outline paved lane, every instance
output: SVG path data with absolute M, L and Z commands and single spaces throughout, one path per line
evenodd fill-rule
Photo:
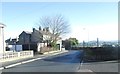
M 60 55 L 56 57 L 48 58 L 42 60 L 49 61 L 57 62 L 64 63 L 79 63 L 81 59 L 80 60 L 81 52 L 75 51 L 70 51 L 70 52 L 66 54 L 62 54 L 60 57 Z
M 12 68 L 1 70 L 4 72 L 73 72 L 77 71 L 79 66 L 80 66 L 80 60 L 81 62 L 80 57 L 80 56 L 82 52 L 83 51 L 68 51 L 70 52 L 63 53 L 63 54 L 51 57 L 50 57 L 43 59 L 28 63 L 16 66 Z

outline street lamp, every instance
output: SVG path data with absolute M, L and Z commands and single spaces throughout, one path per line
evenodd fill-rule
M 5 27 L 2 27 L 2 34 L 3 38 L 2 36 L 3 40 L 3 52 L 4 54 L 4 49 L 5 51 L 4 46 L 4 29 L 3 28 Z
M 1 23 L 0 24 L 1 32 L 0 30 L 1 34 L 2 44 L 1 48 L 2 46 L 3 52 L 3 54 L 5 49 L 4 46 L 4 29 L 5 25 Z

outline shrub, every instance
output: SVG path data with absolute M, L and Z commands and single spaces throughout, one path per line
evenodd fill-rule
M 117 60 L 118 58 L 118 54 L 119 52 L 120 53 L 119 51 L 118 53 L 118 49 L 117 47 L 103 47 L 99 48 L 95 47 L 97 48 L 87 48 L 85 51 L 86 56 L 90 58 L 87 59 L 93 59 L 94 57 L 94 60 Z

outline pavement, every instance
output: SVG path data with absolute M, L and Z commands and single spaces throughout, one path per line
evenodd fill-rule
M 45 53 L 41 55 L 40 54 L 36 55 L 35 55 L 32 57 L 25 58 L 19 59 L 13 61 L 1 62 L 2 66 L 1 64 L 0 70 L 1 70 L 12 67 L 26 63 L 30 62 L 41 59 L 52 56 L 56 55 L 67 52 L 69 51 L 65 50 L 63 51 L 54 51 Z
M 119 70 L 118 66 L 120 65 L 120 63 L 119 63 L 116 61 L 105 61 L 103 62 L 93 62 L 81 63 L 81 65 L 79 69 L 79 72 L 82 72 L 82 70 L 86 70 L 86 72 L 95 72 L 99 73 L 100 72 L 110 72 L 108 73 L 113 72 L 117 72 L 115 73 L 119 72 L 118 68 Z

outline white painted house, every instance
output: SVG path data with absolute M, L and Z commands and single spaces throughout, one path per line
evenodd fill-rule
M 0 53 L 4 53 L 5 49 L 4 44 L 4 27 L 5 25 L 1 23 L 0 24 Z

